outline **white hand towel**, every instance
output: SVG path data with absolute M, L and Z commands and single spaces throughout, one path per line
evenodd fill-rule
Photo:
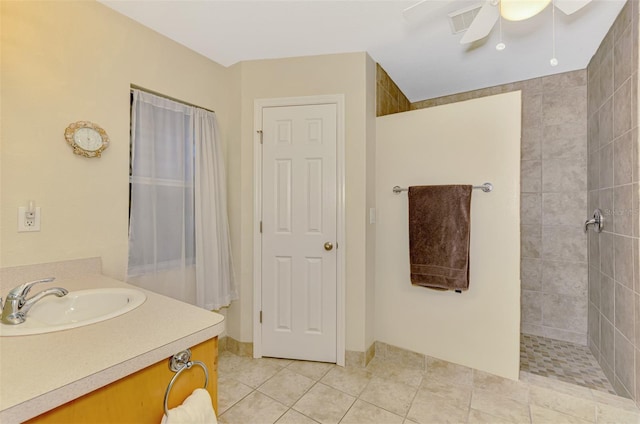
M 162 419 L 161 424 L 216 424 L 217 421 L 211 398 L 207 390 L 203 389 L 196 389 L 181 405 L 168 411 L 168 416 L 166 413 Z

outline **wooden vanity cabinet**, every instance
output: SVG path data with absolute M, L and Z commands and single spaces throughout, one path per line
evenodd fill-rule
M 163 401 L 168 384 L 175 374 L 169 368 L 169 358 L 150 366 L 27 421 L 25 423 L 62 423 L 66 424 L 77 423 L 87 424 L 92 423 L 160 423 L 164 413 Z M 217 411 L 217 384 L 218 338 L 216 337 L 191 348 L 191 360 L 197 360 L 205 363 L 209 371 L 208 391 L 212 398 L 215 410 Z M 169 396 L 168 407 L 170 408 L 180 405 L 195 389 L 204 387 L 205 376 L 201 367 L 195 366 L 183 372 L 176 380 Z

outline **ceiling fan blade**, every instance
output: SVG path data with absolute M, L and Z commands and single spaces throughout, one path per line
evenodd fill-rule
M 435 0 L 421 0 L 415 4 L 403 10 L 403 16 L 407 21 L 412 22 L 419 22 L 423 20 L 428 17 L 435 10 L 448 4 L 446 2 Z
M 461 44 L 467 44 L 481 39 L 487 36 L 493 28 L 499 17 L 499 10 L 498 6 L 493 4 L 490 0 L 488 0 L 482 7 L 460 41 Z
M 555 0 L 554 3 L 557 8 L 567 15 L 571 15 L 585 6 L 593 0 Z

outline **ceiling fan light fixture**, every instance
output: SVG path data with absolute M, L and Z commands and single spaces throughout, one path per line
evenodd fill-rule
M 551 1 L 552 0 L 501 0 L 500 7 L 501 16 L 505 19 L 512 21 L 519 21 L 528 19 L 536 15 L 546 8 Z

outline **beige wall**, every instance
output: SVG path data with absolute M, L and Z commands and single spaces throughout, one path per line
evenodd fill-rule
M 229 309 L 228 334 L 241 341 L 252 341 L 253 228 L 253 99 L 344 93 L 346 100 L 346 199 L 347 209 L 346 350 L 364 352 L 375 339 L 404 346 L 382 337 L 375 324 L 386 318 L 384 302 L 374 309 L 376 238 L 381 239 L 375 225 L 368 224 L 369 210 L 379 203 L 381 192 L 374 190 L 381 151 L 375 147 L 375 65 L 365 53 L 247 62 L 225 69 L 95 2 L 4 2 L 2 6 L 2 88 L 0 266 L 14 266 L 94 256 L 101 256 L 105 273 L 116 278 L 124 278 L 127 260 L 128 176 L 129 154 L 129 85 L 136 84 L 216 111 L 220 119 L 227 159 L 230 219 L 235 266 L 242 298 Z M 112 143 L 101 159 L 90 160 L 73 155 L 61 135 L 69 123 L 84 119 L 98 123 L 109 133 Z M 37 233 L 16 233 L 16 211 L 31 198 L 42 208 L 42 231 Z
M 365 316 L 364 347 L 365 352 L 375 341 L 375 255 L 377 242 L 376 235 L 376 227 L 367 214 L 372 208 L 375 215 L 376 201 L 376 104 L 376 65 L 372 60 L 368 60 L 366 68 L 366 106 L 367 110 L 366 117 L 366 208 L 365 212 L 366 236 Z
M 377 118 L 376 164 L 378 217 L 377 227 L 375 307 L 375 334 L 378 341 L 517 380 L 519 367 L 520 297 L 519 260 L 520 92 L 506 94 Z M 490 193 L 473 191 L 472 202 L 470 269 L 470 289 L 462 294 L 435 291 L 410 285 L 409 274 L 407 218 L 408 204 L 406 193 L 392 194 L 392 186 L 440 184 L 480 184 L 486 181 L 492 182 L 496 188 Z
M 224 134 L 229 126 L 227 73 L 224 68 L 95 2 L 22 2 L 2 1 L 1 80 L 1 198 L 0 265 L 5 267 L 96 256 L 102 257 L 104 274 L 120 279 L 124 278 L 127 262 L 129 131 L 129 86 L 135 84 L 217 111 Z M 111 144 L 100 159 L 88 159 L 74 155 L 62 136 L 68 123 L 87 119 L 102 126 L 110 136 Z M 17 207 L 23 205 L 31 198 L 42 208 L 42 231 L 34 233 L 17 233 L 16 222 Z
M 514 91 L 521 91 L 522 103 L 521 176 L 521 280 L 522 284 L 521 311 L 521 333 L 548 337 L 586 345 L 587 331 L 587 254 L 586 237 L 582 225 L 587 216 L 584 211 L 587 205 L 586 187 L 587 127 L 587 70 L 578 70 L 412 103 L 413 110 Z
M 228 108 L 229 112 L 228 127 L 228 150 L 225 164 L 227 175 L 227 205 L 229 211 L 237 211 L 229 214 L 230 237 L 235 278 L 240 298 L 244 297 L 241 281 L 242 269 L 241 245 L 240 241 L 243 230 L 240 212 L 243 190 L 241 178 L 242 173 L 241 140 L 241 75 L 240 69 L 242 65 L 236 64 L 228 69 L 228 81 L 230 91 L 235 94 L 229 98 Z M 253 313 L 251 303 L 242 304 L 236 300 L 231 308 L 225 308 L 221 311 L 227 318 L 225 329 L 228 335 L 236 340 L 241 340 L 241 328 L 243 324 L 243 315 L 245 321 L 250 320 Z M 250 342 L 250 338 L 245 337 L 243 341 Z
M 375 117 L 375 98 L 366 92 L 374 90 L 375 76 L 371 70 L 374 62 L 364 53 L 346 54 L 245 62 L 231 68 L 232 79 L 238 81 L 241 91 L 239 111 L 240 119 L 240 142 L 231 146 L 230 173 L 229 177 L 230 193 L 234 193 L 229 203 L 236 268 L 240 283 L 240 301 L 233 304 L 229 311 L 231 321 L 239 321 L 228 331 L 231 336 L 243 342 L 252 342 L 253 269 L 254 153 L 254 139 L 253 116 L 255 99 L 307 96 L 329 94 L 344 94 L 346 131 L 345 143 L 346 179 L 346 338 L 346 349 L 363 352 L 366 348 L 365 344 L 367 300 L 367 288 L 372 286 L 372 261 L 367 261 L 367 234 L 365 219 L 367 204 L 367 145 L 374 137 L 368 133 L 367 121 Z
M 367 208 L 375 206 L 374 180 L 375 104 L 375 64 L 365 53 L 247 62 L 226 69 L 95 2 L 6 2 L 2 2 L 2 201 L 0 266 L 14 266 L 94 256 L 101 256 L 105 274 L 124 279 L 127 261 L 129 134 L 129 86 L 134 84 L 217 111 L 225 145 L 229 192 L 230 231 L 241 300 L 228 310 L 228 334 L 241 341 L 252 341 L 253 215 L 253 99 L 344 93 L 346 100 L 347 307 L 346 326 L 348 350 L 364 351 L 373 341 L 372 321 L 374 232 L 366 224 Z M 74 156 L 62 137 L 67 124 L 85 119 L 100 124 L 111 137 L 111 145 L 100 160 Z M 16 233 L 16 209 L 32 198 L 42 208 L 42 231 L 37 233 Z

